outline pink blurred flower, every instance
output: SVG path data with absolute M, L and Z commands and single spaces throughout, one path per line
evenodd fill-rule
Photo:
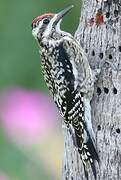
M 33 143 L 37 140 L 48 134 L 50 130 L 54 129 L 55 125 L 55 120 L 57 120 L 57 114 L 55 108 L 55 106 L 50 100 L 46 94 L 38 92 L 34 92 L 26 90 L 18 89 L 13 89 L 3 93 L 0 97 L 1 101 L 0 104 L 0 118 L 4 129 L 7 133 L 10 136 L 20 138 L 20 140 L 23 140 L 23 142 L 28 142 Z
M 0 180 L 8 180 L 8 177 L 4 174 L 1 172 L 0 173 Z

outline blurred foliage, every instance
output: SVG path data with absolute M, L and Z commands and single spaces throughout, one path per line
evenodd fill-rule
M 38 89 L 45 90 L 46 87 L 43 78 L 41 73 L 40 75 L 40 61 L 37 44 L 32 36 L 31 31 L 31 23 L 32 19 L 40 14 L 47 12 L 57 12 L 61 10 L 70 4 L 74 4 L 76 6 L 72 10 L 64 19 L 62 24 L 62 28 L 67 31 L 74 33 L 77 27 L 79 19 L 80 9 L 80 0 L 76 1 L 72 0 L 61 1 L 49 0 L 20 0 L 22 1 L 14 0 L 9 1 L 7 0 L 1 0 L 0 3 L 0 88 L 6 88 L 14 86 L 20 86 L 28 88 L 33 88 Z
M 0 131 L 0 167 L 0 171 L 1 171 L 6 174 L 9 178 L 8 180 L 32 180 L 34 179 L 39 180 L 41 179 L 50 180 L 50 177 L 46 170 L 44 169 L 42 164 L 35 161 L 32 157 L 31 153 L 27 153 L 23 150 L 22 152 L 15 144 L 9 142 L 9 140 L 3 135 L 4 133 Z

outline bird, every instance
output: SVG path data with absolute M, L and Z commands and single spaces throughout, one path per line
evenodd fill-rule
M 95 134 L 92 125 L 91 109 L 90 102 L 93 96 L 94 88 L 95 76 L 93 71 L 90 66 L 86 55 L 84 50 L 76 39 L 69 33 L 61 30 L 61 23 L 64 16 L 74 7 L 71 5 L 58 13 L 45 13 L 36 17 L 32 21 L 32 34 L 36 40 L 38 45 L 41 59 L 41 66 L 43 75 L 48 88 L 54 100 L 67 128 L 69 131 L 73 141 L 74 146 L 78 152 L 83 165 L 84 169 L 85 176 L 87 180 L 89 179 L 88 171 L 89 166 L 91 167 L 95 180 L 97 177 L 95 161 L 99 162 L 99 157 L 96 146 L 95 139 Z

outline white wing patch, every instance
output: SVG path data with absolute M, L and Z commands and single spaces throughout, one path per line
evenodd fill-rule
M 85 97 L 84 99 L 84 103 L 85 111 L 84 112 L 85 120 L 87 127 L 88 130 L 92 140 L 95 142 L 95 136 L 92 126 L 91 113 L 91 108 L 89 100 L 88 101 Z

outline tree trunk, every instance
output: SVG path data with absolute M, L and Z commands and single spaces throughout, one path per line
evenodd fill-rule
M 105 62 L 101 69 L 101 73 L 98 80 L 95 84 L 95 88 L 94 95 L 91 105 L 92 109 L 93 128 L 95 132 L 96 136 L 96 143 L 99 154 L 100 160 L 100 168 L 97 164 L 97 180 L 121 180 L 121 4 L 120 0 L 84 0 L 82 7 L 80 20 L 80 24 L 75 35 L 76 38 L 84 48 L 86 53 L 92 69 L 98 68 Z M 63 163 L 62 176 L 62 180 L 85 180 L 84 173 L 81 160 L 77 151 L 74 147 L 70 136 L 65 127 L 65 150 Z M 90 168 L 89 175 L 89 179 L 92 180 L 94 179 Z

